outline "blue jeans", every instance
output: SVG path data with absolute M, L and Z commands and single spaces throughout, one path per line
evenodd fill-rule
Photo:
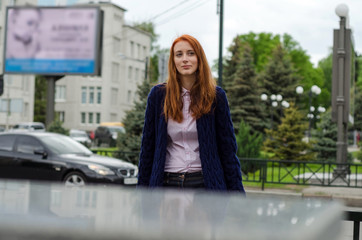
M 190 173 L 186 172 L 182 173 L 177 173 L 165 172 L 164 175 L 164 182 L 163 186 L 165 187 L 184 188 L 201 189 L 205 189 L 204 180 L 202 172 L 200 171 L 201 172 L 196 172 Z

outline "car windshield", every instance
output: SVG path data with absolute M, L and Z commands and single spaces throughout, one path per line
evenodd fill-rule
M 81 144 L 74 140 L 69 137 L 60 135 L 55 135 L 53 136 L 42 136 L 41 139 L 46 146 L 52 151 L 57 154 L 84 154 L 88 155 L 93 153 L 87 148 Z
M 29 129 L 29 125 L 16 125 L 12 128 L 15 129 Z
M 124 133 L 125 131 L 126 130 L 122 127 L 109 127 L 109 129 L 111 133 L 116 132 Z
M 77 132 L 70 133 L 70 136 L 73 137 L 87 137 L 87 134 L 86 133 L 78 132 Z

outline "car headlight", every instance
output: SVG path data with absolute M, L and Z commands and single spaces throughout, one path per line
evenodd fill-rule
M 135 171 L 133 175 L 136 176 L 138 175 L 138 168 L 135 168 Z
M 98 174 L 103 175 L 115 175 L 114 171 L 113 171 L 110 169 L 106 167 L 98 165 L 93 164 L 89 164 L 91 165 L 88 165 L 88 168 L 94 171 Z

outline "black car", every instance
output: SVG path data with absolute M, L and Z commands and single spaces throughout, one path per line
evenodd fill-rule
M 47 132 L 6 132 L 0 134 L 0 178 L 15 179 L 37 180 L 58 181 L 64 182 L 66 185 L 79 186 L 94 183 L 100 183 L 105 184 L 109 183 L 127 185 L 133 185 L 137 184 L 138 167 L 132 164 L 118 159 L 100 156 L 92 153 L 91 151 L 81 144 L 67 136 L 59 134 Z
M 126 130 L 122 127 L 118 126 L 98 126 L 96 130 L 95 131 L 95 135 L 94 140 L 97 146 L 100 146 L 104 143 L 111 147 L 112 147 L 116 146 L 116 142 L 118 135 L 118 134 L 126 132 L 124 131 Z

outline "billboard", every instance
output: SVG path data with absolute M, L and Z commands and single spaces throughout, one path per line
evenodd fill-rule
M 101 31 L 102 21 L 101 10 L 97 7 L 8 7 L 6 17 L 4 59 L 4 68 L 3 72 L 9 74 L 27 74 L 50 75 L 100 75 L 100 69 Z

